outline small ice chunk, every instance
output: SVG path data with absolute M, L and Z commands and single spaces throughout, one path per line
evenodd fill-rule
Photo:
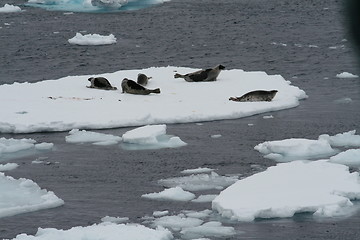
M 161 217 L 169 214 L 169 211 L 167 210 L 163 211 L 154 211 L 153 214 L 154 217 Z
M 7 13 L 20 12 L 22 11 L 20 7 L 8 4 L 5 4 L 4 7 L 0 7 L 0 13 Z
M 106 216 L 100 219 L 102 220 L 100 221 L 105 222 L 109 222 L 118 224 L 128 222 L 129 220 L 129 218 L 127 217 L 116 217 Z
M 158 183 L 166 187 L 174 187 L 178 186 L 185 190 L 191 191 L 195 191 L 215 189 L 222 189 L 225 187 L 229 186 L 234 183 L 238 180 L 238 176 L 221 176 L 214 172 L 209 173 L 211 174 L 194 174 L 189 176 L 179 177 L 164 179 L 159 180 Z
M 183 235 L 183 238 L 188 239 L 192 239 L 202 237 L 228 237 L 236 234 L 236 233 L 233 227 L 228 227 L 222 226 L 222 222 L 212 221 L 210 222 L 205 223 L 203 224 L 204 225 L 185 228 L 182 229 L 180 233 Z
M 188 169 L 181 171 L 181 173 L 186 174 L 191 174 L 206 173 L 214 171 L 216 169 L 206 168 L 208 167 L 203 168 L 199 167 L 200 168 L 192 169 Z
M 210 138 L 219 138 L 223 136 L 220 134 L 215 134 L 210 136 L 212 137 Z
M 350 98 L 344 97 L 346 98 L 341 98 L 334 101 L 335 103 L 340 104 L 349 104 L 353 102 L 354 101 Z
M 356 135 L 356 130 L 346 132 L 337 134 L 333 136 L 329 136 L 328 134 L 324 134 L 319 136 L 319 140 L 324 140 L 328 141 L 331 146 L 338 147 L 360 147 L 360 135 Z
M 118 136 L 115 136 L 110 134 L 106 134 L 89 131 L 76 129 L 74 129 L 69 132 L 70 135 L 65 137 L 65 141 L 69 143 L 92 143 L 98 145 L 105 145 L 116 144 L 122 140 L 122 138 Z
M 116 37 L 112 34 L 111 34 L 107 36 L 103 36 L 98 34 L 89 34 L 83 35 L 80 33 L 76 33 L 76 35 L 72 38 L 67 41 L 71 44 L 78 45 L 107 45 L 116 43 L 117 41 Z
M 195 198 L 195 196 L 193 193 L 186 191 L 185 191 L 180 187 L 173 187 L 175 188 L 171 188 L 163 190 L 162 192 L 156 193 L 143 194 L 142 197 L 151 199 L 160 200 L 164 200 L 183 201 L 189 201 Z
M 273 115 L 267 115 L 263 116 L 263 119 L 270 119 L 274 118 Z
M 4 164 L 0 164 L 0 172 L 6 171 L 10 171 L 17 168 L 19 165 L 16 163 L 8 163 Z
M 53 143 L 49 143 L 43 142 L 44 143 L 35 144 L 35 149 L 40 150 L 50 150 L 52 149 L 54 145 Z
M 201 195 L 197 198 L 192 200 L 192 202 L 204 203 L 205 202 L 212 202 L 212 200 L 214 200 L 217 195 L 218 194 L 210 194 L 206 195 Z
M 212 212 L 211 210 L 207 209 L 206 209 L 202 211 L 191 211 L 187 210 L 187 211 L 185 210 L 181 212 L 184 213 L 187 217 L 196 218 L 205 218 L 209 217 L 209 216 Z
M 338 74 L 335 76 L 338 78 L 357 78 L 360 76 L 347 72 L 343 72 Z
M 188 227 L 200 226 L 203 222 L 203 220 L 196 218 L 187 217 L 180 215 L 176 216 L 166 216 L 159 218 L 155 219 L 153 223 L 154 226 L 161 226 L 166 228 L 170 228 L 174 230 L 175 231 L 179 231 L 183 228 Z
M 348 166 L 355 167 L 360 167 L 360 149 L 350 149 L 331 157 L 329 161 L 335 163 L 343 164 Z

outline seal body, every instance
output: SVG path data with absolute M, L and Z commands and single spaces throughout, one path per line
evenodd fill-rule
M 92 77 L 87 80 L 91 82 L 91 85 L 87 87 L 90 88 L 94 88 L 106 90 L 117 90 L 117 88 L 112 86 L 108 80 L 106 78 L 102 77 Z
M 124 93 L 136 94 L 141 95 L 147 95 L 151 93 L 155 93 L 158 94 L 160 93 L 160 89 L 159 88 L 151 90 L 152 89 L 148 89 L 142 86 L 136 82 L 132 80 L 125 78 L 124 78 L 121 85 L 123 94 Z
M 148 80 L 149 80 L 152 78 L 145 75 L 146 74 L 139 73 L 137 79 L 137 83 L 141 85 L 146 86 L 148 84 Z
M 247 93 L 240 97 L 230 97 L 229 100 L 234 101 L 243 102 L 247 102 L 266 101 L 272 101 L 278 91 L 276 90 L 267 91 L 263 90 L 255 90 L 257 91 L 252 91 Z
M 216 81 L 217 78 L 221 71 L 222 70 L 226 68 L 222 65 L 217 65 L 216 67 L 212 68 L 205 69 L 183 75 L 179 74 L 178 73 L 174 75 L 174 78 L 184 78 L 185 81 L 190 82 L 201 82 Z

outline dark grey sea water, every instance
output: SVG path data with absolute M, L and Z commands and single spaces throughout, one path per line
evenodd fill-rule
M 315 139 L 322 133 L 335 134 L 355 129 L 360 131 L 360 79 L 338 79 L 335 75 L 345 71 L 360 75 L 359 65 L 344 29 L 344 12 L 340 0 L 173 0 L 164 4 L 135 11 L 103 14 L 85 13 L 68 14 L 21 6 L 26 11 L 12 14 L 0 14 L 0 84 L 19 82 L 34 82 L 71 75 L 97 74 L 127 69 L 139 69 L 154 66 L 185 66 L 197 68 L 212 66 L 221 63 L 229 69 L 243 69 L 247 71 L 265 71 L 270 74 L 279 74 L 305 91 L 309 97 L 296 108 L 272 113 L 274 119 L 263 119 L 261 115 L 235 120 L 206 122 L 202 125 L 190 124 L 168 125 L 167 133 L 179 136 L 189 146 L 173 149 L 126 151 L 117 146 L 102 146 L 70 144 L 64 142 L 67 133 L 0 134 L 0 137 L 32 138 L 40 142 L 51 142 L 56 145 L 53 151 L 42 154 L 51 164 L 31 164 L 39 155 L 10 160 L 21 165 L 7 174 L 17 178 L 22 177 L 34 180 L 40 187 L 53 191 L 66 202 L 64 206 L 0 219 L 0 238 L 12 238 L 21 233 L 34 234 L 38 227 L 64 229 L 98 223 L 104 215 L 129 217 L 132 222 L 141 222 L 140 218 L 157 210 L 167 210 L 175 214 L 184 209 L 202 210 L 211 208 L 210 204 L 202 204 L 152 201 L 140 198 L 142 194 L 163 190 L 156 181 L 163 178 L 180 176 L 180 171 L 191 168 L 204 167 L 216 168 L 219 174 L 241 174 L 248 176 L 276 163 L 263 158 L 253 147 L 262 141 L 299 137 Z M 320 221 L 307 214 L 300 214 L 288 219 L 274 219 L 244 223 L 228 223 L 240 233 L 228 239 L 360 239 L 360 211 L 350 217 Z M 118 38 L 117 44 L 105 46 L 73 46 L 66 41 L 80 31 L 88 33 L 113 34 Z M 118 135 L 125 133 L 129 128 L 98 131 Z M 24 0 L 6 0 L 10 4 L 23 4 Z M 339 103 L 335 100 L 351 98 L 350 103 Z M 212 134 L 222 134 L 221 138 L 211 139 Z

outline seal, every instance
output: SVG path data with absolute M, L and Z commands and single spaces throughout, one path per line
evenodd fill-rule
M 89 88 L 93 88 L 107 90 L 117 90 L 117 88 L 112 86 L 108 80 L 106 78 L 102 77 L 92 77 L 87 80 L 91 82 L 91 86 L 86 86 Z
M 174 78 L 184 78 L 185 81 L 190 82 L 199 82 L 216 81 L 217 78 L 221 71 L 222 70 L 226 68 L 222 65 L 218 65 L 213 68 L 210 68 L 201 70 L 183 75 L 176 73 L 174 76 Z
M 137 79 L 137 83 L 141 85 L 146 86 L 148 84 L 148 80 L 149 80 L 153 77 L 149 77 L 144 74 L 140 73 L 139 72 Z
M 263 90 L 255 90 L 257 91 L 252 91 L 247 93 L 240 97 L 231 97 L 228 99 L 232 101 L 243 102 L 247 102 L 266 101 L 272 101 L 278 91 L 276 90 L 267 91 Z
M 155 93 L 158 94 L 160 93 L 160 89 L 159 88 L 151 90 L 144 87 L 132 80 L 125 78 L 122 81 L 121 85 L 122 89 L 122 92 L 125 93 L 141 95 L 147 95 L 151 93 Z

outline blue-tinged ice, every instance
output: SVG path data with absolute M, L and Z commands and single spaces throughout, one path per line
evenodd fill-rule
M 113 12 L 131 10 L 136 10 L 144 8 L 163 3 L 170 0 L 29 0 L 26 4 L 27 6 L 38 7 L 53 11 L 61 11 L 84 12 Z

